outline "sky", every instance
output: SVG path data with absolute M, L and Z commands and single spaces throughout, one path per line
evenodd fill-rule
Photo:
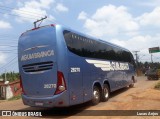
M 160 0 L 136 0 L 132 1 L 128 0 L 1 0 L 0 3 L 0 73 L 4 73 L 6 71 L 13 71 L 18 72 L 17 51 L 18 38 L 25 31 L 33 28 L 33 22 L 45 16 L 49 17 L 42 22 L 41 26 L 51 24 L 60 24 L 71 28 L 75 30 L 89 35 L 96 38 L 102 39 L 129 49 L 134 55 L 134 51 L 138 51 L 139 61 L 143 62 L 147 61 L 151 62 L 151 56 L 148 51 L 148 48 L 160 46 Z M 153 53 L 153 62 L 160 62 L 160 53 Z

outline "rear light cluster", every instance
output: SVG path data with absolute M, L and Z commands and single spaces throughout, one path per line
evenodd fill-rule
M 41 27 L 37 27 L 30 30 L 35 30 L 40 28 Z
M 59 71 L 57 73 L 57 79 L 58 77 L 57 84 L 57 88 L 55 93 L 56 94 L 54 95 L 59 94 L 66 90 L 66 84 L 63 73 Z
M 51 24 L 52 27 L 55 27 L 55 24 Z
M 46 26 L 42 26 L 40 27 L 36 27 L 30 30 L 35 30 Z M 55 24 L 50 24 L 50 26 L 55 27 Z M 48 26 L 48 25 L 47 24 L 47 26 Z
M 19 78 L 20 78 L 20 86 L 22 89 L 22 94 L 25 94 L 22 82 L 21 74 Z
M 42 27 L 44 27 L 46 26 L 41 26 L 41 27 L 37 27 L 30 30 L 27 31 L 30 31 L 36 30 Z M 55 24 L 50 24 L 50 26 L 55 27 L 57 25 Z M 25 32 L 21 34 L 21 36 L 26 33 L 27 32 Z M 48 26 L 48 25 L 47 24 L 47 26 Z

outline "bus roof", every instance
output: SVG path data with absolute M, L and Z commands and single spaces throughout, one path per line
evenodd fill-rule
M 81 35 L 85 37 L 90 38 L 93 40 L 105 43 L 105 44 L 109 44 L 110 46 L 120 48 L 128 52 L 131 52 L 129 50 L 116 44 L 108 42 L 108 41 L 97 38 L 90 35 L 79 32 L 70 28 L 69 27 L 58 24 L 52 24 L 48 25 L 45 25 L 40 27 L 29 29 L 31 30 L 27 30 L 27 31 L 22 33 L 21 36 L 28 32 L 36 30 L 40 28 L 52 26 L 52 27 L 59 26 L 64 30 L 68 30 Z

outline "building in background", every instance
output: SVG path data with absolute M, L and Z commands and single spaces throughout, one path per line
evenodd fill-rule
M 0 80 L 0 99 L 8 99 L 14 97 L 12 96 L 16 96 L 20 94 L 21 94 L 20 80 L 12 81 L 14 82 L 5 81 L 1 79 Z

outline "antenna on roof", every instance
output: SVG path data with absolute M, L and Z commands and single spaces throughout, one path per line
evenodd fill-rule
M 43 20 L 47 18 L 47 16 L 45 16 L 45 17 L 38 20 L 33 23 L 34 24 L 34 28 L 38 28 L 37 27 L 36 23 L 37 24 L 39 21 L 40 23 L 38 26 L 39 27 Z

